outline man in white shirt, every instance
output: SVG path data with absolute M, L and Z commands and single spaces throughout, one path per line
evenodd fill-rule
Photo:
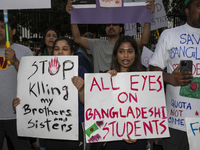
M 187 18 L 187 24 L 172 29 L 168 29 L 163 32 L 156 46 L 156 49 L 153 56 L 150 61 L 150 70 L 157 71 L 162 71 L 164 80 L 167 84 L 166 89 L 166 101 L 168 117 L 168 121 L 170 133 L 170 138 L 163 139 L 163 146 L 164 150 L 189 150 L 189 146 L 186 132 L 185 121 L 185 117 L 199 117 L 200 109 L 200 100 L 198 87 L 193 89 L 193 85 L 197 85 L 196 87 L 200 84 L 200 75 L 198 70 L 200 61 L 199 54 L 200 49 L 199 45 L 200 37 L 200 0 L 185 0 L 185 11 Z M 179 72 L 181 60 L 193 60 L 193 71 Z M 164 68 L 167 68 L 167 72 L 163 72 Z

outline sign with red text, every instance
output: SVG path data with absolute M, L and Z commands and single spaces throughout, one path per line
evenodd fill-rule
M 0 10 L 5 9 L 36 9 L 47 8 L 51 8 L 51 0 L 1 0 L 0 3 Z
M 72 84 L 71 78 L 78 75 L 78 56 L 39 56 L 37 57 L 33 56 L 31 57 L 24 57 L 21 59 L 18 74 L 18 78 L 17 95 L 21 100 L 20 104 L 17 107 L 17 127 L 18 135 L 21 136 L 31 137 L 61 139 L 78 140 L 78 93 L 76 87 Z
M 164 7 L 163 2 L 162 4 L 162 0 L 155 0 L 155 10 L 151 15 L 151 31 L 153 31 L 153 30 L 168 26 L 168 21 Z
M 187 133 L 188 139 L 190 150 L 198 150 L 200 146 L 200 141 L 199 143 L 200 135 L 200 118 L 198 117 L 187 117 L 185 118 Z
M 97 142 L 110 141 L 122 140 L 123 138 L 127 139 L 127 134 L 133 139 L 156 138 L 169 137 L 168 125 L 167 121 L 165 100 L 162 73 L 160 72 L 132 72 L 128 73 L 119 73 L 115 76 L 111 77 L 109 73 L 89 74 L 85 74 L 85 126 L 86 142 L 89 143 Z

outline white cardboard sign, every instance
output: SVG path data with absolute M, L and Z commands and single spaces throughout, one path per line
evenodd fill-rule
M 141 57 L 142 65 L 144 65 L 147 69 L 149 66 L 149 61 L 151 58 L 153 54 L 153 52 L 151 50 L 144 46 L 143 49 L 143 51 Z
M 151 31 L 155 30 L 156 29 L 162 28 L 163 27 L 168 26 L 168 21 L 164 7 L 163 2 L 162 4 L 162 0 L 155 0 L 155 11 L 152 13 L 151 18 Z
M 0 10 L 18 9 L 38 9 L 47 8 L 51 8 L 51 0 L 1 0 L 0 3 Z
M 199 143 L 200 135 L 200 118 L 198 117 L 186 117 L 185 119 L 187 131 L 187 133 L 189 144 L 190 150 L 199 150 L 200 146 L 200 141 Z
M 169 137 L 168 125 L 166 113 L 166 108 L 163 84 L 162 73 L 160 72 L 130 72 L 128 73 L 118 73 L 117 76 L 111 77 L 109 73 L 105 73 L 85 74 L 85 125 L 86 141 L 87 143 L 98 142 L 111 141 L 122 140 L 123 138 L 127 139 L 127 134 L 133 139 L 156 138 Z
M 132 36 L 137 34 L 137 24 L 135 23 L 126 23 L 125 25 L 124 23 L 125 35 L 127 35 Z
M 37 57 L 33 56 L 28 57 L 24 57 L 21 59 L 18 74 L 18 78 L 17 95 L 21 100 L 20 104 L 17 107 L 17 127 L 18 135 L 21 136 L 32 137 L 60 139 L 78 140 L 78 93 L 76 87 L 72 84 L 71 78 L 78 75 L 78 60 L 77 56 L 39 56 Z

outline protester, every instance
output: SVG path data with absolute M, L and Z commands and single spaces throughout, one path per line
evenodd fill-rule
M 93 39 L 88 39 L 80 36 L 80 32 L 78 27 L 76 24 L 72 24 L 71 27 L 72 35 L 74 42 L 87 49 L 90 50 L 93 56 L 94 64 L 94 72 L 97 73 L 102 72 L 106 72 L 109 70 L 111 62 L 112 51 L 116 41 L 118 40 L 120 36 L 124 26 L 124 24 L 106 24 L 105 30 L 108 37 L 108 40 Z M 142 36 L 141 38 L 137 40 L 138 47 L 141 48 L 146 44 L 147 44 L 149 40 L 150 30 L 150 23 L 146 23 L 145 22 L 143 31 Z M 151 9 L 151 13 L 155 10 L 154 0 L 149 0 L 145 2 L 148 3 L 146 6 Z M 70 4 L 74 2 L 75 1 L 69 0 L 67 5 L 66 6 L 66 10 L 70 15 L 70 11 L 71 11 L 75 8 Z
M 187 21 L 184 25 L 174 28 L 163 31 L 157 45 L 156 44 L 156 49 L 150 62 L 150 69 L 154 71 L 159 71 L 163 71 L 163 79 L 167 83 L 166 90 L 166 103 L 168 115 L 168 121 L 170 134 L 170 138 L 163 139 L 163 146 L 164 150 L 189 150 L 189 146 L 186 131 L 185 121 L 185 117 L 199 117 L 198 112 L 200 112 L 200 102 L 197 96 L 199 94 L 195 87 L 198 86 L 199 75 L 197 70 L 195 68 L 199 65 L 199 60 L 197 54 L 199 50 L 200 20 L 199 22 L 200 6 L 200 0 L 185 0 L 185 13 L 187 17 Z M 193 76 L 191 71 L 179 72 L 181 60 L 193 60 Z M 167 67 L 167 73 L 162 70 Z M 180 112 L 175 114 L 172 112 Z
M 10 44 L 10 48 L 6 48 L 5 36 L 4 17 L 3 13 L 0 13 L 0 55 L 1 59 L 0 76 L 1 74 L 0 83 L 1 83 L 0 90 L 0 149 L 2 149 L 4 141 L 5 135 L 8 137 L 11 143 L 15 150 L 27 150 L 31 149 L 30 143 L 29 142 L 29 138 L 23 137 L 18 137 L 17 135 L 16 122 L 16 115 L 13 111 L 12 104 L 11 106 L 12 100 L 16 97 L 17 91 L 17 74 L 20 61 L 21 57 L 26 56 L 32 56 L 32 51 L 28 48 L 19 44 L 17 44 L 13 43 L 13 36 L 15 35 L 17 28 L 17 21 L 15 17 L 11 15 L 8 15 L 9 29 Z M 7 60 L 11 62 L 11 66 L 7 64 Z
M 41 45 L 40 50 L 37 50 L 36 55 L 37 56 L 44 56 L 53 55 L 53 44 L 55 40 L 59 37 L 59 35 L 57 31 L 58 30 L 56 30 L 52 28 L 48 28 L 44 33 L 41 43 Z
M 84 47 L 80 46 L 77 51 L 76 51 L 74 55 L 78 55 L 79 61 L 79 65 L 83 66 L 87 71 L 89 73 L 93 72 L 93 68 L 91 62 L 93 62 L 93 60 L 92 56 L 88 54 L 88 52 Z M 85 37 L 91 39 L 95 39 L 95 35 L 94 34 L 90 32 L 87 32 L 83 34 L 82 37 Z
M 84 101 L 84 73 L 86 73 L 87 72 L 85 68 L 81 66 L 79 66 L 78 69 L 78 76 L 75 76 L 71 79 L 73 84 L 75 85 L 78 91 L 79 102 L 78 106 L 79 112 L 79 141 L 61 140 L 49 139 L 45 139 L 45 149 L 48 150 L 66 150 L 64 149 L 71 150 L 83 150 L 84 148 L 84 131 L 82 126 L 82 122 L 84 122 L 84 109 L 83 105 Z M 54 56 L 70 56 L 74 53 L 72 41 L 67 38 L 58 38 L 55 42 L 53 48 L 54 51 L 53 52 Z M 19 98 L 15 98 L 13 101 L 13 106 L 15 111 L 16 110 L 16 106 L 20 103 L 20 99 Z
M 113 76 L 114 76 L 118 73 L 116 72 L 127 72 L 144 71 L 143 67 L 141 63 L 141 56 L 140 52 L 138 48 L 137 42 L 129 36 L 123 36 L 119 38 L 114 47 L 112 55 L 112 59 L 111 68 L 108 72 L 109 73 Z M 105 146 L 105 150 L 115 149 L 116 150 L 146 150 L 147 142 L 147 140 L 139 140 L 131 139 L 127 134 L 128 139 L 122 139 L 125 141 L 121 141 L 107 142 Z
M 32 40 L 30 39 L 28 39 L 29 44 L 30 42 L 29 48 L 32 50 L 30 51 L 34 51 L 34 44 Z

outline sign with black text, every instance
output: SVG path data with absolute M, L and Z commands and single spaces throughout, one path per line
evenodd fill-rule
M 73 84 L 71 80 L 72 76 L 78 76 L 78 56 L 37 56 L 39 57 L 32 56 L 29 57 L 22 57 L 19 68 L 18 75 L 17 98 L 18 96 L 21 100 L 20 104 L 17 107 L 17 130 L 19 136 L 36 137 L 42 138 L 59 139 L 78 140 L 78 92 L 76 88 Z

